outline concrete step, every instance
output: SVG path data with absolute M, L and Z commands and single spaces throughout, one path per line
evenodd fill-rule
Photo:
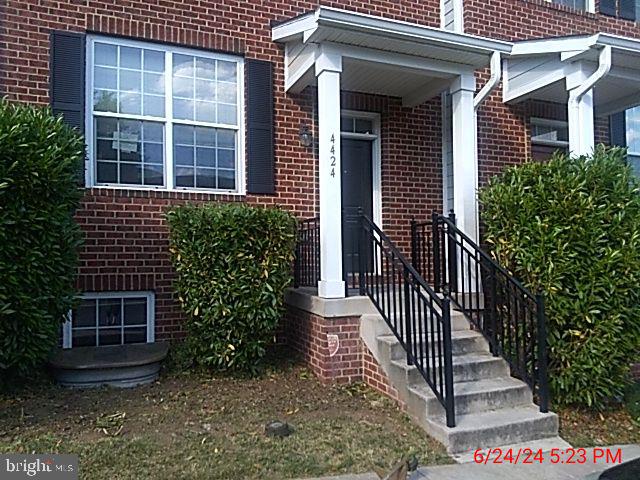
M 444 415 L 426 418 L 426 430 L 446 446 L 448 451 L 452 453 L 463 453 L 474 449 L 533 441 L 558 436 L 558 416 L 553 413 L 540 413 L 538 407 L 534 405 L 515 408 L 506 408 L 457 416 L 455 428 L 447 428 Z
M 493 378 L 509 376 L 509 369 L 508 365 L 502 358 L 486 353 L 471 353 L 462 355 L 453 356 L 452 361 L 454 382 L 458 383 Z M 393 360 L 391 363 L 394 369 L 404 370 L 408 384 L 414 385 L 424 381 L 421 375 L 415 366 L 411 365 L 407 365 L 405 358 L 401 359 Z M 434 367 L 436 378 L 440 375 L 441 364 L 437 358 Z
M 452 311 L 452 336 L 454 388 L 456 411 L 456 427 L 450 429 L 446 426 L 444 409 L 427 383 L 415 367 L 406 364 L 406 354 L 380 315 L 362 315 L 361 320 L 361 337 L 389 379 L 389 383 L 396 389 L 399 399 L 405 403 L 408 414 L 431 435 L 444 444 L 450 453 L 463 454 L 478 448 L 483 448 L 528 442 L 543 442 L 548 439 L 562 445 L 558 439 L 558 419 L 554 413 L 541 414 L 537 406 L 533 404 L 531 391 L 525 383 L 509 376 L 508 364 L 500 357 L 494 357 L 490 354 L 487 342 L 479 332 L 474 331 L 462 313 Z M 438 379 L 441 366 L 436 361 L 433 371 Z M 427 342 L 418 345 L 432 345 Z
M 465 330 L 471 329 L 471 326 L 469 322 L 462 312 L 456 311 L 452 309 L 450 317 L 452 331 Z M 399 312 L 396 318 L 392 310 L 390 318 L 394 321 L 404 324 L 406 317 L 404 312 Z M 429 313 L 422 312 L 420 323 L 429 325 L 430 323 Z M 385 315 L 389 314 L 389 310 L 385 310 Z M 417 320 L 413 323 L 418 324 Z M 436 320 L 434 317 L 434 324 Z
M 462 355 L 470 353 L 489 353 L 488 345 L 481 333 L 471 330 L 460 330 L 452 332 L 452 355 Z M 432 339 L 429 334 L 424 334 L 414 339 L 416 343 L 412 348 L 417 349 L 419 355 L 426 356 L 432 354 L 432 348 L 437 352 L 441 342 L 436 338 Z M 399 359 L 406 358 L 406 350 L 393 334 L 388 336 L 381 336 L 378 340 L 384 344 L 385 348 L 389 349 L 391 359 Z
M 489 410 L 508 408 L 527 405 L 532 403 L 532 393 L 528 386 L 522 381 L 509 377 L 499 377 L 466 382 L 454 383 L 455 410 L 457 415 L 462 415 L 477 412 L 483 412 Z M 423 403 L 428 416 L 442 411 L 442 406 L 433 393 L 430 387 L 425 382 L 407 387 L 409 391 L 415 398 L 416 404 Z

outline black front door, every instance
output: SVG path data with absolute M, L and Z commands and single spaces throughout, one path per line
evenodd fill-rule
M 373 220 L 373 199 L 372 176 L 373 171 L 372 150 L 372 144 L 371 140 L 349 139 L 343 138 L 341 151 L 342 173 L 341 177 L 342 187 L 343 261 L 344 262 L 345 280 L 349 281 L 352 273 L 357 273 L 359 268 L 358 247 L 360 223 L 360 211 Z

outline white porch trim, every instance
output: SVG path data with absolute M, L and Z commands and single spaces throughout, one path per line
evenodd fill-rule
M 449 89 L 452 97 L 454 186 L 455 197 L 454 204 L 460 228 L 476 240 L 478 227 L 476 196 L 478 168 L 474 110 L 499 81 L 500 53 L 511 52 L 511 43 L 321 6 L 314 11 L 272 27 L 272 40 L 285 44 L 285 88 L 287 92 L 299 92 L 309 86 L 317 86 L 319 134 L 320 258 L 321 269 L 318 293 L 321 298 L 337 298 L 345 295 L 343 276 L 340 135 L 340 90 L 384 95 L 402 98 L 404 107 L 417 106 Z M 480 96 L 475 98 L 475 69 L 488 67 L 491 61 L 492 77 Z
M 589 155 L 595 147 L 594 122 L 595 115 L 608 115 L 640 104 L 640 50 L 640 40 L 602 33 L 592 35 L 555 38 L 516 42 L 506 62 L 504 73 L 504 84 L 503 98 L 505 102 L 515 103 L 529 98 L 566 103 L 568 111 L 569 135 L 569 149 L 573 155 Z

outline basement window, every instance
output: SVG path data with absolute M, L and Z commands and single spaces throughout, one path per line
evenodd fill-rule
M 80 303 L 69 315 L 69 320 L 63 325 L 63 348 L 117 345 L 139 343 L 152 343 L 154 339 L 154 296 L 152 292 L 106 292 L 102 293 L 88 293 L 83 296 Z

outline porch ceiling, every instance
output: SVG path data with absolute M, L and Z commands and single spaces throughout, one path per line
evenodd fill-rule
M 272 37 L 274 41 L 285 44 L 285 86 L 287 91 L 298 92 L 315 82 L 314 66 L 323 48 L 329 48 L 342 58 L 342 88 L 346 90 L 402 97 L 406 105 L 416 105 L 446 89 L 451 81 L 458 75 L 472 72 L 479 67 L 488 67 L 492 53 L 496 51 L 506 53 L 512 51 L 510 43 L 446 31 L 434 28 L 326 7 L 321 7 L 312 12 L 289 20 L 272 27 Z
M 608 115 L 640 104 L 640 41 L 629 38 L 600 33 L 596 35 L 516 42 L 510 56 L 505 60 L 504 79 L 504 100 L 513 104 L 527 99 L 532 99 L 563 103 L 567 103 L 569 95 L 568 90 L 571 85 L 571 77 L 577 69 L 582 68 L 589 74 L 593 74 L 598 68 L 599 55 L 603 48 L 611 47 L 611 69 L 593 88 L 596 115 Z

